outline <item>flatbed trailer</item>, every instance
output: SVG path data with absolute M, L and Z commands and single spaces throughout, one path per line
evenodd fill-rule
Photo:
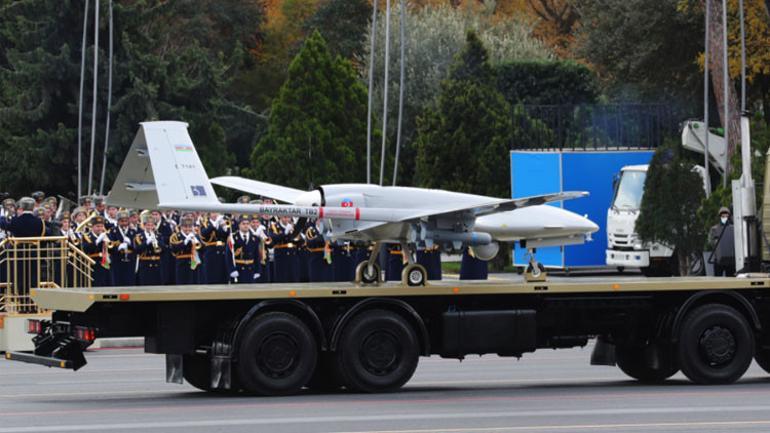
M 32 295 L 39 307 L 53 310 L 51 321 L 30 321 L 29 330 L 36 334 L 34 353 L 6 353 L 8 359 L 76 370 L 85 365 L 84 349 L 96 338 L 144 336 L 146 353 L 166 354 L 166 381 L 180 383 L 184 380 L 206 391 L 240 391 L 263 395 L 290 395 L 305 387 L 318 390 L 347 389 L 366 393 L 397 390 L 411 378 L 420 356 L 436 355 L 460 359 L 469 354 L 492 354 L 515 357 L 538 349 L 580 347 L 596 336 L 592 364 L 618 365 L 626 374 L 643 382 L 661 382 L 681 370 L 692 382 L 700 384 L 732 383 L 742 376 L 754 358 L 765 371 L 770 370 L 770 276 L 766 274 L 741 278 L 690 277 L 658 278 L 586 278 L 528 282 L 524 280 L 500 281 L 440 281 L 418 288 L 389 283 L 364 287 L 349 283 L 244 284 L 106 288 L 34 289 Z

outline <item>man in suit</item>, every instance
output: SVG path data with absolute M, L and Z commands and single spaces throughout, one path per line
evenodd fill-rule
M 14 237 L 43 237 L 46 233 L 46 226 L 42 219 L 34 214 L 35 200 L 29 197 L 24 197 L 19 202 L 19 206 L 21 210 L 21 215 L 12 218 L 4 217 L 0 218 L 0 229 L 4 230 Z

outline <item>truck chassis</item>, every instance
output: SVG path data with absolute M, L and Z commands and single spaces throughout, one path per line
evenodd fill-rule
M 144 336 L 146 353 L 166 354 L 166 380 L 180 384 L 185 380 L 199 389 L 214 392 L 244 392 L 262 395 L 291 395 L 306 387 L 316 390 L 332 390 L 344 387 L 355 392 L 381 392 L 397 390 L 412 377 L 420 356 L 436 355 L 461 359 L 468 354 L 494 354 L 514 357 L 543 348 L 567 348 L 585 345 L 590 338 L 598 337 L 591 364 L 616 365 L 628 375 L 642 382 L 662 382 L 681 370 L 694 384 L 732 383 L 741 378 L 754 358 L 765 371 L 770 371 L 770 276 L 745 278 L 635 278 L 532 282 L 520 281 L 437 282 L 421 288 L 393 284 L 362 286 L 345 283 L 314 283 L 212 286 L 172 286 L 115 288 L 35 289 L 31 295 L 41 307 L 54 310 L 51 321 L 29 321 L 29 331 L 36 334 L 34 353 L 6 353 L 8 359 L 76 370 L 86 365 L 83 352 L 94 338 Z

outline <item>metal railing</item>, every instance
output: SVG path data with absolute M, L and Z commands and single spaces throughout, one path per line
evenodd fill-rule
M 90 287 L 92 283 L 92 266 L 94 261 L 79 249 L 76 244 L 65 236 L 56 237 L 7 238 L 0 242 L 0 313 L 13 314 L 34 314 L 42 312 L 30 296 L 30 289 L 35 288 Z
M 543 105 L 520 105 L 514 107 L 514 128 L 519 131 L 520 143 L 512 143 L 512 148 L 545 149 L 605 150 L 622 149 L 645 149 L 656 148 L 669 138 L 677 138 L 680 132 L 680 122 L 688 117 L 679 110 L 667 104 L 627 104 Z

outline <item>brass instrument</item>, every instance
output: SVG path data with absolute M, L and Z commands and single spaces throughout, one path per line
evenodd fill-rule
M 76 227 L 75 232 L 78 233 L 86 233 L 86 229 L 89 229 L 91 221 L 98 216 L 99 216 L 98 212 L 94 211 L 93 211 L 90 216 L 89 216 L 82 222 Z

